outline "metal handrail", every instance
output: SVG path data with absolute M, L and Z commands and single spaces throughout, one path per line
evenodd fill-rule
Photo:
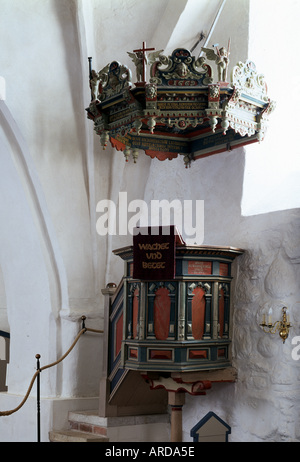
M 37 441 L 40 442 L 40 373 L 44 370 L 52 367 L 57 365 L 65 359 L 73 349 L 81 336 L 83 334 L 87 331 L 97 333 L 104 333 L 104 330 L 99 330 L 88 328 L 85 325 L 86 316 L 81 316 L 82 324 L 82 328 L 77 335 L 75 339 L 70 347 L 64 355 L 56 361 L 47 365 L 40 367 L 40 355 L 38 354 L 35 356 L 37 360 L 37 371 L 33 376 L 25 396 L 21 403 L 14 409 L 7 411 L 0 411 L 0 416 L 8 416 L 16 412 L 24 405 L 28 398 L 32 389 L 34 383 L 37 378 Z

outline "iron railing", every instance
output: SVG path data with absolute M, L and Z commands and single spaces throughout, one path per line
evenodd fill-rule
M 103 330 L 99 330 L 88 328 L 85 325 L 86 316 L 81 316 L 82 325 L 81 329 L 70 347 L 64 355 L 56 361 L 47 365 L 40 367 L 40 361 L 41 355 L 36 353 L 37 367 L 36 372 L 33 376 L 29 386 L 27 392 L 24 397 L 20 404 L 15 408 L 11 410 L 7 411 L 0 411 L 0 416 L 8 416 L 18 411 L 26 402 L 30 394 L 35 381 L 37 379 L 37 442 L 40 442 L 41 438 L 41 427 L 40 418 L 41 414 L 40 409 L 40 373 L 44 370 L 52 367 L 57 365 L 65 359 L 73 349 L 77 343 L 80 337 L 86 332 L 103 333 Z

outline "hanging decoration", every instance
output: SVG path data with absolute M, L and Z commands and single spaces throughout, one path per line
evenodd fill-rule
M 87 110 L 87 117 L 94 122 L 94 128 L 105 150 L 108 142 L 119 151 L 123 151 L 126 162 L 132 157 L 135 163 L 141 149 L 147 156 L 161 160 L 172 159 L 182 155 L 186 166 L 190 166 L 191 162 L 200 158 L 224 152 L 252 143 L 263 141 L 266 132 L 268 117 L 275 107 L 275 103 L 267 95 L 267 86 L 263 75 L 258 73 L 255 65 L 252 61 L 240 62 L 232 69 L 231 82 L 226 82 L 229 62 L 230 40 L 227 48 L 215 46 L 211 49 L 203 48 L 204 56 L 196 58 L 188 49 L 176 48 L 171 55 L 165 56 L 162 51 L 147 47 L 145 41 L 141 48 L 128 53 L 136 68 L 136 83 L 132 84 L 132 71 L 115 60 L 98 72 L 92 69 L 92 59 L 89 58 L 91 101 Z M 205 60 L 214 61 L 218 71 L 218 81 L 214 83 L 212 67 Z M 150 79 L 146 81 L 147 67 L 150 67 Z

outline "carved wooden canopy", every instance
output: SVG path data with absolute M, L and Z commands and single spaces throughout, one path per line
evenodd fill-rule
M 258 73 L 253 61 L 240 62 L 232 69 L 231 82 L 219 81 L 214 83 L 212 67 L 206 62 L 206 58 L 192 56 L 189 50 L 178 48 L 169 56 L 162 55 L 163 50 L 153 52 L 147 57 L 145 43 L 142 48 L 134 53 L 128 53 L 136 67 L 137 82 L 133 85 L 131 69 L 114 60 L 98 72 L 92 70 L 90 57 L 90 76 L 91 102 L 87 109 L 87 115 L 94 123 L 94 129 L 99 136 L 104 149 L 109 141 L 114 148 L 123 152 L 127 162 L 131 155 L 135 163 L 141 149 L 149 156 L 160 160 L 171 159 L 181 154 L 187 167 L 193 160 L 231 150 L 238 147 L 263 140 L 267 128 L 268 116 L 275 109 L 275 104 L 267 95 L 267 87 L 263 75 Z M 214 60 L 218 68 L 219 77 L 226 77 L 229 60 L 229 52 L 222 48 L 216 50 L 202 49 L 209 60 Z M 150 75 L 149 82 L 143 80 L 146 64 L 150 65 Z

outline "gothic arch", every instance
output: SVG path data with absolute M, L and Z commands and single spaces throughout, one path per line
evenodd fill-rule
M 11 362 L 13 366 L 9 374 L 8 391 L 13 392 L 23 393 L 27 386 L 28 376 L 24 363 L 31 364 L 37 351 L 47 360 L 49 356 L 49 348 L 50 338 L 56 335 L 55 323 L 62 307 L 67 308 L 68 302 L 66 280 L 62 261 L 54 232 L 43 195 L 29 151 L 17 125 L 4 101 L 0 101 L 0 154 L 1 158 L 0 205 L 1 216 L 0 231 L 0 264 L 2 269 L 7 301 L 7 312 L 11 333 Z

